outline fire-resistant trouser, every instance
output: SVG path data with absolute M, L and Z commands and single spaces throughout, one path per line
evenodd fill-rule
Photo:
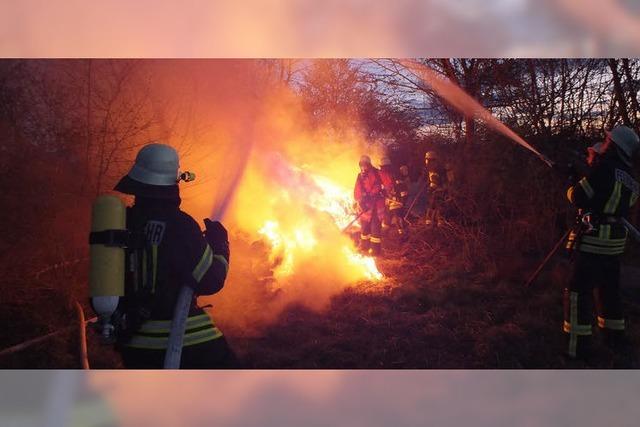
M 364 253 L 372 252 L 371 254 L 376 255 L 380 254 L 381 248 L 381 220 L 382 212 L 377 212 L 381 209 L 374 205 L 370 215 L 363 215 L 361 222 L 361 235 L 360 250 Z
M 390 201 L 387 212 L 389 216 L 389 223 L 397 228 L 398 234 L 404 234 L 403 206 L 404 206 L 400 198 L 396 199 L 395 198 Z
M 620 268 L 619 256 L 596 254 L 576 251 L 574 267 L 569 286 L 564 292 L 564 320 L 563 329 L 568 337 L 568 343 L 567 354 L 572 357 L 583 357 L 588 350 L 592 333 L 593 311 L 593 300 L 595 299 L 598 326 L 609 338 L 624 334 L 625 327 L 619 290 Z

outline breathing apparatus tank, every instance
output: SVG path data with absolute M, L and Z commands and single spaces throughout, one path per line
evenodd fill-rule
M 119 298 L 125 295 L 125 249 L 128 238 L 128 233 L 126 227 L 126 207 L 118 197 L 111 195 L 102 195 L 97 197 L 93 205 L 92 214 L 91 231 L 89 239 L 90 247 L 90 271 L 89 275 L 90 295 L 92 306 L 98 317 L 98 322 L 102 329 L 102 335 L 105 341 L 113 341 L 115 328 L 110 320 L 118 306 Z

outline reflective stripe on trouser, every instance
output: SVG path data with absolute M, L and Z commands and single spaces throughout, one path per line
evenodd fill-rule
M 585 305 L 584 296 L 576 292 L 565 290 L 564 302 L 565 308 L 565 319 L 563 325 L 563 331 L 569 335 L 567 352 L 571 357 L 575 357 L 579 354 L 578 347 L 579 339 L 583 340 L 592 334 L 592 326 L 585 317 L 587 317 L 583 305 Z
M 129 347 L 145 349 L 166 349 L 171 326 L 171 321 L 159 320 L 152 320 L 144 323 L 140 328 L 125 345 Z M 191 316 L 187 320 L 183 346 L 190 346 L 217 339 L 223 336 L 222 332 L 215 326 L 207 314 L 199 314 L 201 315 Z

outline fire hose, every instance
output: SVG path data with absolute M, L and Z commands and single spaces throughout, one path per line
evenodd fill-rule
M 549 261 L 556 253 L 560 248 L 570 233 L 572 229 L 568 229 L 564 234 L 558 241 L 539 266 L 526 282 L 525 286 L 528 287 L 535 281 L 546 265 Z
M 79 323 L 80 353 L 83 369 L 89 369 L 87 354 L 86 336 L 85 329 L 86 325 L 97 322 L 97 316 L 86 320 L 81 305 L 77 302 L 75 302 L 76 309 L 78 316 Z M 41 336 L 33 338 L 0 351 L 0 357 L 16 353 L 68 331 L 76 327 L 75 324 L 71 326 L 65 327 Z
M 367 211 L 362 210 L 347 226 L 343 228 L 342 233 L 345 233 L 358 219 L 366 213 L 368 213 L 372 211 L 372 209 Z
M 178 369 L 180 365 L 182 350 L 183 345 L 187 319 L 192 300 L 193 300 L 194 292 L 192 288 L 188 286 L 182 286 L 176 303 L 172 320 L 168 343 L 165 355 L 163 369 Z

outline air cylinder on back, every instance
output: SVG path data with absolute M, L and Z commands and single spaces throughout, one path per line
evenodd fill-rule
M 124 296 L 125 284 L 125 251 L 127 231 L 126 226 L 126 207 L 118 197 L 110 195 L 102 195 L 97 197 L 93 205 L 90 240 L 90 265 L 89 280 L 91 303 L 103 327 L 103 335 L 106 339 L 111 336 L 114 328 L 110 322 L 110 318 L 117 308 L 120 296 Z

